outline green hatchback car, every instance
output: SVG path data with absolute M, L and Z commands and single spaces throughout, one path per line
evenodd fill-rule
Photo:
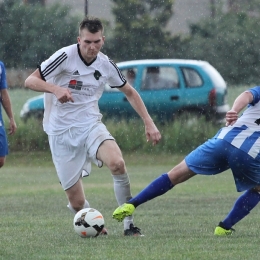
M 221 75 L 212 65 L 205 61 L 193 60 L 171 59 L 149 59 L 141 60 L 128 61 L 116 63 L 129 83 L 137 90 L 145 104 L 151 116 L 162 121 L 172 119 L 178 115 L 183 114 L 195 116 L 205 115 L 206 118 L 215 122 L 223 122 L 226 113 L 229 109 L 227 102 L 227 87 L 225 82 Z M 99 107 L 101 112 L 105 118 L 113 117 L 126 118 L 138 117 L 136 113 L 127 100 L 123 93 L 116 88 L 112 88 L 107 84 L 105 90 L 99 101 Z M 44 110 L 43 95 L 29 99 L 24 105 L 20 114 L 21 118 L 25 120 L 32 117 L 42 118 Z

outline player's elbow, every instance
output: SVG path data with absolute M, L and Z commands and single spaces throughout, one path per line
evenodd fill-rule
M 34 76 L 30 75 L 25 81 L 24 84 L 25 88 L 28 88 L 34 90 L 35 86 L 37 85 L 37 81 L 35 80 L 37 80 Z
M 26 88 L 29 88 L 31 83 L 31 78 L 29 75 L 28 79 L 27 77 L 24 83 L 24 87 Z

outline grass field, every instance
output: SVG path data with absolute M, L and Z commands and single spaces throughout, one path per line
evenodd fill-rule
M 58 182 L 49 152 L 38 152 L 30 154 L 12 153 L 7 157 L 6 165 L 0 170 L 0 199 L 1 219 L 0 238 L 1 242 L 0 253 L 0 259 L 6 260 L 39 259 L 61 259 L 120 260 L 185 259 L 218 260 L 259 259 L 258 217 L 260 212 L 257 206 L 250 215 L 237 225 L 235 234 L 230 237 L 215 237 L 213 234 L 215 226 L 222 220 L 231 208 L 235 200 L 240 195 L 236 191 L 232 176 L 230 171 L 213 177 L 198 176 L 181 185 L 164 195 L 140 206 L 135 212 L 135 224 L 142 229 L 145 237 L 124 237 L 122 224 L 112 219 L 112 212 L 117 206 L 114 196 L 112 179 L 106 167 L 99 169 L 94 166 L 90 177 L 84 178 L 84 184 L 86 195 L 92 207 L 97 208 L 104 215 L 106 226 L 109 231 L 109 237 L 98 237 L 94 239 L 83 239 L 76 235 L 72 225 L 73 215 L 66 207 L 67 201 L 65 195 Z M 130 176 L 133 196 L 158 175 L 168 170 L 182 159 L 181 155 L 175 156 L 164 154 L 153 155 L 131 154 L 124 154 Z M 15 90 L 10 93 L 17 121 L 19 127 L 19 112 L 26 99 L 39 94 L 31 91 Z M 229 88 L 229 103 L 231 104 L 236 96 L 246 87 Z
M 99 169 L 94 166 L 91 176 L 84 179 L 84 183 L 86 195 L 92 206 L 101 211 L 104 216 L 106 225 L 110 233 L 108 237 L 98 237 L 94 239 L 82 239 L 74 232 L 72 224 L 73 215 L 66 207 L 67 200 L 58 182 L 54 168 L 49 153 L 35 153 L 28 156 L 21 153 L 9 154 L 5 167 L 0 170 L 0 193 L 1 223 L 0 234 L 1 240 L 0 259 L 103 259 L 113 260 L 126 259 L 199 259 L 203 260 L 216 259 L 259 259 L 259 237 L 258 233 L 259 223 L 259 208 L 255 208 L 248 217 L 243 220 L 234 228 L 238 229 L 232 237 L 213 237 L 214 228 L 230 209 L 238 194 L 235 189 L 231 173 L 228 171 L 218 176 L 207 177 L 203 176 L 198 176 L 175 188 L 166 194 L 140 206 L 135 213 L 135 224 L 142 229 L 146 237 L 124 237 L 122 224 L 112 219 L 111 215 L 117 205 L 114 197 L 112 179 L 106 167 Z M 170 156 L 164 155 L 147 157 L 137 154 L 125 155 L 131 180 L 133 196 L 157 176 L 170 168 L 181 160 L 181 156 Z

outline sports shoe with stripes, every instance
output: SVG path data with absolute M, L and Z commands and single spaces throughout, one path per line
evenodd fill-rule
M 117 220 L 117 221 L 122 222 L 125 217 L 132 215 L 135 209 L 134 205 L 128 203 L 124 203 L 124 204 L 120 206 L 113 212 L 113 216 L 112 217 Z

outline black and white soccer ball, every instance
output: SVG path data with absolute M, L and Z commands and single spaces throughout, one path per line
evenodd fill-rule
M 84 238 L 91 237 L 96 237 L 100 234 L 104 227 L 105 222 L 104 221 L 103 215 L 97 210 L 93 208 L 85 208 L 76 213 L 73 222 L 74 229 L 76 233 L 80 236 Z

